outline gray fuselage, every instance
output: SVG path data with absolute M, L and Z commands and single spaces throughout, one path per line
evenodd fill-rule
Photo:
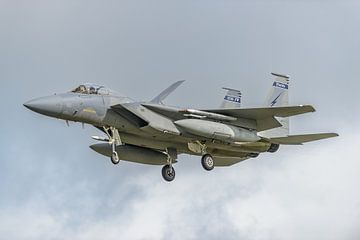
M 185 153 L 197 155 L 201 155 L 201 152 L 195 152 L 190 150 L 188 144 L 194 141 L 201 141 L 206 143 L 207 151 L 215 156 L 240 157 L 246 157 L 248 153 L 253 153 L 266 152 L 269 148 L 271 144 L 264 142 L 258 142 L 260 139 L 255 132 L 233 126 L 226 126 L 236 134 L 235 141 L 218 138 L 216 134 L 221 134 L 214 131 L 213 138 L 211 132 L 205 134 L 197 133 L 205 128 L 215 129 L 217 123 L 212 121 L 202 121 L 207 125 L 195 124 L 194 131 L 189 131 L 186 127 L 174 123 L 177 119 L 170 119 L 143 106 L 141 102 L 136 102 L 126 97 L 120 96 L 116 94 L 86 94 L 70 92 L 36 99 L 29 101 L 24 105 L 32 110 L 45 115 L 68 121 L 80 122 L 93 125 L 100 128 L 106 126 L 114 127 L 118 129 L 121 135 L 121 139 L 123 143 L 154 149 L 163 150 L 170 148 L 177 149 L 178 153 Z M 240 141 L 242 136 L 245 141 Z M 113 109 L 112 106 L 119 106 Z

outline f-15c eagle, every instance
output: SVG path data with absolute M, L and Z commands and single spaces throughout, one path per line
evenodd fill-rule
M 288 106 L 289 76 L 272 73 L 275 78 L 265 107 L 257 108 L 241 108 L 241 94 L 238 90 L 226 88 L 227 92 L 220 107 L 215 109 L 186 109 L 164 105 L 162 101 L 184 81 L 177 81 L 149 102 L 139 102 L 118 94 L 103 86 L 92 84 L 83 84 L 69 92 L 35 99 L 24 104 L 24 106 L 35 112 L 48 116 L 65 120 L 91 124 L 103 132 L 106 137 L 93 136 L 94 139 L 106 143 L 99 143 L 89 146 L 95 151 L 110 158 L 113 164 L 118 164 L 120 159 L 138 163 L 154 165 L 164 165 L 162 169 L 162 176 L 167 182 L 175 179 L 175 171 L 172 165 L 177 162 L 179 154 L 201 155 L 201 164 L 205 170 L 210 171 L 216 166 L 229 166 L 250 158 L 256 157 L 261 153 L 268 152 L 273 153 L 277 151 L 280 145 L 301 145 L 307 142 L 339 136 L 335 133 L 326 133 L 302 135 L 289 135 L 289 117 L 315 111 L 311 105 Z

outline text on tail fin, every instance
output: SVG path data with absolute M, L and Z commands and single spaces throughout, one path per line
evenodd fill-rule
M 241 106 L 241 101 L 242 95 L 240 91 L 235 89 L 228 88 L 224 88 L 222 89 L 227 90 L 227 92 L 223 99 L 222 103 L 220 107 L 223 108 L 240 108 Z

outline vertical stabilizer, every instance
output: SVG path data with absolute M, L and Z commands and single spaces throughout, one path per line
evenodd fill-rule
M 181 80 L 174 83 L 160 93 L 160 94 L 150 101 L 150 103 L 164 104 L 163 103 L 162 101 L 170 94 L 180 86 L 185 80 Z
M 225 90 L 227 90 L 226 96 L 225 94 L 222 104 L 221 103 L 220 108 L 240 108 L 241 106 L 241 98 L 242 96 L 240 91 L 239 90 L 227 88 L 222 88 Z
M 275 73 L 271 73 L 275 78 L 270 91 L 266 100 L 265 105 L 270 107 L 274 107 L 289 106 L 289 76 Z M 282 125 L 282 127 L 277 128 L 261 132 L 259 135 L 269 138 L 274 137 L 289 136 L 289 118 L 276 118 Z

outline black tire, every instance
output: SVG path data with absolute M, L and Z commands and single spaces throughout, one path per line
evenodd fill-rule
M 268 152 L 273 153 L 277 152 L 280 146 L 279 144 L 271 144 L 271 145 L 268 150 Z
M 248 156 L 252 158 L 255 158 L 259 156 L 261 154 L 257 153 L 250 153 Z
M 204 155 L 203 155 L 201 159 L 201 163 L 203 167 L 206 171 L 210 171 L 214 169 L 214 162 L 213 158 L 210 154 L 206 154 Z
M 165 181 L 171 182 L 172 181 L 175 179 L 175 170 L 174 168 L 169 166 L 170 165 L 165 165 L 162 169 L 162 175 Z
M 111 162 L 115 165 L 116 165 L 120 162 L 117 152 L 113 152 L 111 156 Z

